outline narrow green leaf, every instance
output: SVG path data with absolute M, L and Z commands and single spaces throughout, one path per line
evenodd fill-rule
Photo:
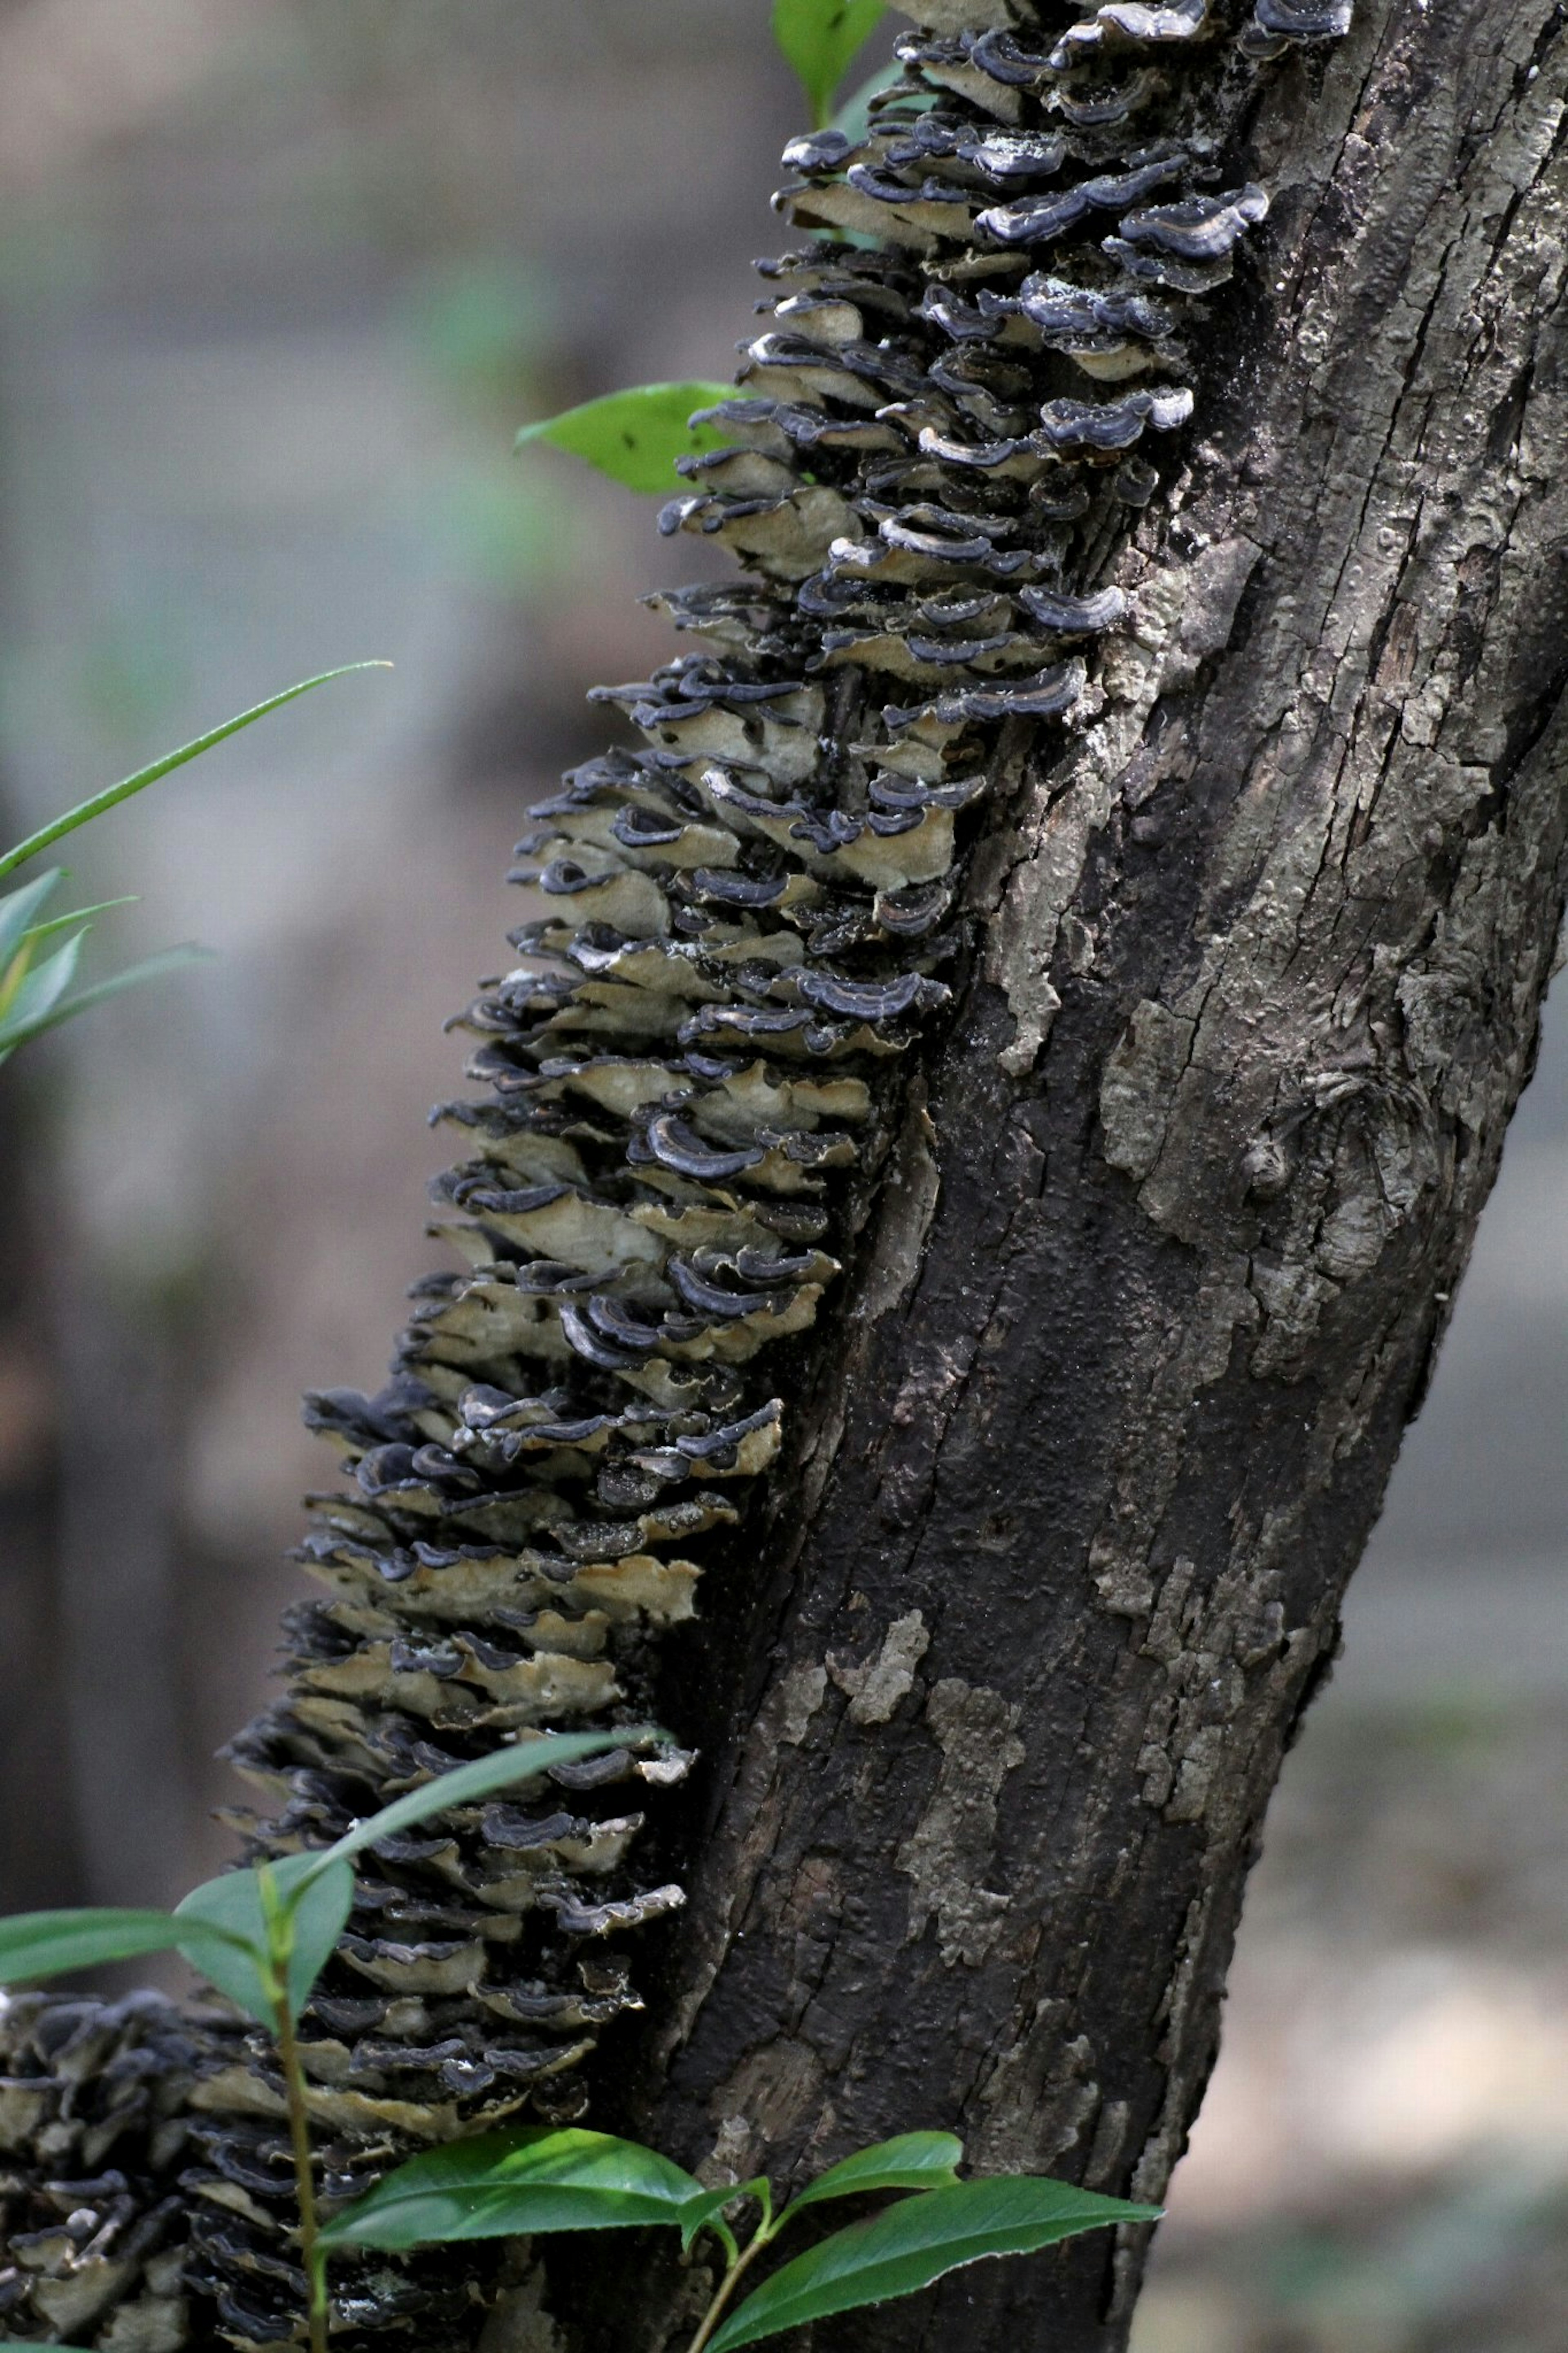
M 63 870 L 54 867 L 35 881 L 0 898 L 0 989 L 4 987 L 5 975 L 25 940 L 39 938 L 45 927 L 33 921 L 62 878 Z M 4 999 L 0 997 L 0 1010 L 4 1010 Z
M 605 396 L 522 428 L 517 437 L 517 448 L 540 440 L 580 457 L 635 491 L 667 494 L 678 486 L 673 469 L 678 456 L 723 448 L 726 436 L 712 425 L 691 426 L 691 413 L 736 396 L 734 385 L 699 382 L 644 385 Z
M 237 2004 L 270 2030 L 277 2025 L 270 1989 L 263 1965 L 268 1947 L 268 1920 L 257 1869 L 226 1873 L 190 1892 L 176 1909 L 184 1956 Z M 287 1856 L 270 1867 L 278 1894 L 292 1917 L 293 1943 L 287 1971 L 290 2015 L 297 2020 L 348 1918 L 353 1897 L 354 1875 L 347 1862 L 326 1862 L 320 1852 Z M 194 1923 L 243 1941 L 243 1949 L 226 1947 L 205 1951 L 184 1941 Z
M 852 60 L 885 14 L 883 0 L 773 0 L 773 26 L 777 45 L 803 84 L 815 128 L 825 128 L 832 119 L 832 100 Z
M 450 1808 L 474 1800 L 563 1765 L 619 1747 L 668 1737 L 654 1727 L 644 1726 L 626 1730 L 565 1735 L 545 1735 L 508 1746 L 447 1773 L 400 1798 L 374 1815 L 360 1821 L 329 1848 L 301 1861 L 311 1865 L 305 1878 L 338 1861 L 346 1861 L 384 1840 Z
M 954 2268 L 985 2258 L 1037 2251 L 1084 2231 L 1118 2222 L 1156 2220 L 1161 2210 L 1100 2197 L 1050 2179 L 1014 2176 L 963 2183 L 906 2199 L 869 2221 L 840 2232 L 795 2259 L 756 2290 L 722 2326 L 711 2342 L 710 2353 L 723 2353 L 829 2315 L 879 2303 L 917 2292 Z
M 0 1029 L 0 1044 L 21 1042 L 21 1035 L 36 1034 L 39 1028 L 48 1026 L 48 1018 L 74 978 L 85 934 L 78 932 L 43 961 L 31 965 L 10 992 Z M 14 1029 L 22 1033 L 14 1039 L 9 1035 Z
M 17 867 L 47 847 L 260 719 L 326 682 L 366 669 L 393 667 L 384 660 L 350 664 L 298 683 L 259 703 L 102 791 L 53 820 L 0 857 L 0 877 Z
M 24 1016 L 19 990 L 7 1015 L 0 1022 L 0 1056 L 125 990 L 195 964 L 211 960 L 211 952 L 194 944 L 186 944 L 148 958 L 84 989 L 42 1012 Z
M 756 2198 L 763 2203 L 764 2219 L 771 2209 L 772 2194 L 771 2183 L 763 2177 L 756 2177 L 745 2182 L 702 2192 L 700 2196 L 688 2200 L 681 2217 L 682 2250 L 687 2252 L 700 2232 L 716 2220 L 731 2203 L 743 2197 Z
M 790 2202 L 789 2215 L 821 2200 L 886 2189 L 931 2189 L 957 2184 L 956 2167 L 963 2158 L 963 2143 L 952 2134 L 936 2131 L 921 2131 L 903 2135 L 861 2150 L 828 2169 Z
M 101 913 L 141 902 L 135 894 L 119 896 L 84 907 L 32 926 L 27 934 L 29 941 L 37 942 L 57 934 L 78 923 L 85 923 Z
M 0 1920 L 0 1985 L 23 1982 L 163 1950 L 184 1948 L 184 1936 L 180 1923 L 173 1915 L 154 1910 L 87 1909 L 29 1914 Z M 225 1930 L 204 1926 L 198 1939 L 205 1951 L 201 1966 L 229 1940 Z
M 689 2202 L 707 2196 L 695 2179 L 654 2151 L 594 2130 L 536 2128 L 477 2136 L 421 2155 L 390 2173 L 371 2192 L 328 2221 L 321 2234 L 325 2246 L 359 2245 L 394 2251 L 423 2244 L 543 2232 L 680 2223 Z

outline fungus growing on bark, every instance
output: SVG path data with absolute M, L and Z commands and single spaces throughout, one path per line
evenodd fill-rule
M 1256 0 L 1253 21 L 1242 37 L 1244 53 L 1259 59 L 1279 57 L 1292 45 L 1307 45 L 1342 37 L 1350 30 L 1353 14 L 1353 0 Z
M 435 1187 L 439 1225 L 465 1263 L 418 1286 L 390 1384 L 373 1398 L 325 1391 L 306 1410 L 342 1463 L 299 1555 L 326 1594 L 288 1617 L 288 1693 L 232 1746 L 266 1811 L 233 1817 L 253 1855 L 323 1845 L 390 1793 L 541 1728 L 647 1720 L 657 1645 L 700 1609 L 702 1579 L 749 1574 L 742 1527 L 784 1440 L 790 1355 L 838 1282 L 849 1181 L 873 1180 L 895 1120 L 899 1067 L 947 1000 L 959 883 L 983 794 L 1031 729 L 1085 723 L 1103 704 L 1096 638 L 1131 624 L 1130 535 L 1161 479 L 1142 451 L 1193 412 L 1192 385 L 1122 380 L 1184 370 L 1179 329 L 1266 215 L 1261 189 L 1217 189 L 1226 129 L 1242 109 L 1207 0 L 1100 5 L 1052 40 L 1022 9 L 931 0 L 858 144 L 832 130 L 790 142 L 784 207 L 816 237 L 765 269 L 773 322 L 742 347 L 740 396 L 702 413 L 729 446 L 686 460 L 659 529 L 722 541 L 748 576 L 653 599 L 701 644 L 642 681 L 598 690 L 641 739 L 576 770 L 533 812 L 515 878 L 540 894 L 515 969 L 486 986 L 464 1018 L 488 1100 L 447 1108 L 468 1156 Z M 504 2120 L 582 2116 L 599 2037 L 641 2004 L 617 1946 L 683 1901 L 638 1860 L 646 1817 L 691 1759 L 645 1746 L 552 1773 L 534 1811 L 476 1804 L 365 1856 L 351 1927 L 305 2013 L 303 2044 L 329 2204 L 412 2148 Z M 7 2328 L 86 2330 L 116 2307 L 121 2344 L 287 2346 L 302 2313 L 279 2077 L 262 2036 L 156 2006 L 20 2002 L 0 2014 Z M 458 2340 L 471 2307 L 466 2273 L 438 2257 L 341 2268 L 338 2338 L 344 2349 Z M 1259 0 L 1245 47 L 1254 57 L 1344 30 L 1350 9 L 1329 0 Z M 184 2295 L 205 2300 L 185 2337 Z

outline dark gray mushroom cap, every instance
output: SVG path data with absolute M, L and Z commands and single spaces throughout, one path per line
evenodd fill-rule
M 967 41 L 960 53 L 974 67 L 1000 86 L 1031 90 L 1048 80 L 1054 71 L 1048 53 L 1028 48 L 1012 30 L 994 27 Z
M 1208 0 L 1165 0 L 1165 5 L 1145 5 L 1145 0 L 1110 0 L 1110 5 L 1099 6 L 1087 21 L 1068 27 L 1051 53 L 1051 65 L 1059 70 L 1070 71 L 1075 64 L 1104 49 L 1122 47 L 1136 48 L 1190 44 L 1203 37 L 1210 27 Z
M 1137 389 L 1114 400 L 1093 404 L 1063 398 L 1047 403 L 1040 411 L 1040 438 L 1050 450 L 1088 453 L 1124 450 L 1142 437 L 1145 427 L 1167 432 L 1184 423 L 1192 412 L 1194 398 L 1189 387 L 1164 387 L 1157 390 Z
M 1184 175 L 1187 158 L 1180 152 L 1161 152 L 1121 173 L 1095 175 L 1056 195 L 990 208 L 977 215 L 974 227 L 1004 245 L 1040 246 L 1049 243 L 1086 219 L 1094 210 L 1118 210 Z
M 1113 586 L 1090 596 L 1074 597 L 1057 594 L 1042 588 L 1026 588 L 1020 592 L 1020 601 L 1036 619 L 1045 627 L 1059 634 L 1076 636 L 1088 635 L 1116 627 L 1125 617 L 1128 608 L 1125 593 Z
M 1118 82 L 1092 85 L 1080 94 L 1065 79 L 1052 92 L 1051 102 L 1063 120 L 1078 130 L 1098 130 L 1120 124 L 1153 102 L 1164 88 L 1163 78 L 1155 69 L 1142 67 Z
M 1036 273 L 1025 280 L 1018 296 L 1018 310 L 1047 336 L 1099 333 L 1133 335 L 1153 343 L 1169 335 L 1176 322 L 1171 307 L 1134 290 L 1104 290 L 1079 286 L 1048 273 Z
M 1315 43 L 1344 37 L 1351 28 L 1353 16 L 1353 0 L 1256 0 L 1253 23 L 1243 44 L 1253 55 L 1274 56 L 1288 45 Z
M 1186 261 L 1212 261 L 1227 257 L 1239 237 L 1267 216 L 1268 199 L 1261 187 L 1250 185 L 1224 195 L 1191 197 L 1129 213 L 1120 223 L 1120 237 L 1133 246 L 1154 246 Z

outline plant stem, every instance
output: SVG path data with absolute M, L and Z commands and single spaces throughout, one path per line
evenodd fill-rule
M 301 2250 L 308 2283 L 310 2353 L 328 2353 L 328 2306 L 325 2257 L 319 2242 L 305 2081 L 292 2018 L 286 1997 L 279 1999 L 277 2037 L 286 2091 L 300 2219 Z
M 746 2247 L 730 2265 L 688 2349 L 688 2353 L 704 2353 L 738 2284 L 752 2263 L 766 2245 L 773 2235 L 773 2228 L 764 2221 Z
M 276 2021 L 275 2032 L 285 2088 L 299 2211 L 301 2255 L 306 2274 L 310 2353 L 329 2353 L 329 2306 L 326 2280 L 326 2256 L 320 2243 L 312 2168 L 307 2088 L 289 1998 L 289 1971 L 294 1942 L 293 1908 L 280 1902 L 271 1869 L 264 1863 L 258 1873 L 258 1886 L 267 1931 L 268 1960 Z

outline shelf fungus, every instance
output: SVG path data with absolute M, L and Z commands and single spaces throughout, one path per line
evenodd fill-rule
M 1104 706 L 1103 649 L 1131 620 L 1127 552 L 1224 343 L 1205 306 L 1266 229 L 1267 196 L 1237 169 L 1238 134 L 1267 60 L 1345 31 L 1345 0 L 1120 0 L 1090 7 L 931 0 L 858 140 L 832 130 L 791 142 L 783 206 L 805 240 L 763 269 L 768 318 L 742 346 L 737 393 L 703 413 L 724 446 L 688 459 L 659 527 L 727 546 L 742 575 L 655 598 L 689 646 L 652 678 L 599 691 L 630 736 L 532 809 L 514 876 L 531 894 L 516 955 L 463 1014 L 481 1094 L 443 1113 L 460 1155 L 434 1195 L 457 1264 L 417 1284 L 390 1382 L 374 1397 L 323 1391 L 305 1409 L 341 1465 L 299 1552 L 321 1592 L 287 1616 L 287 1690 L 231 1750 L 265 1810 L 234 1817 L 251 1854 L 319 1847 L 383 1800 L 501 1742 L 658 1719 L 661 1662 L 695 1639 L 706 1588 L 751 1575 L 764 1486 L 792 1444 L 790 1412 L 844 1292 L 844 1261 L 897 1124 L 900 1072 L 941 1022 L 967 964 L 960 879 L 999 777 Z M 466 1807 L 366 1856 L 353 1919 L 304 2018 L 304 2054 L 329 2207 L 411 2149 L 494 2123 L 581 2117 L 639 2001 L 638 1937 L 683 1902 L 653 1821 L 691 1757 L 632 1738 L 590 1763 L 551 1772 L 522 1801 Z M 277 2067 L 263 2039 L 217 2013 L 26 1999 L 0 2012 L 0 2323 L 8 2337 L 165 2353 L 185 2344 L 275 2349 L 299 2343 L 301 2298 Z M 483 2317 L 484 2270 L 435 2256 L 337 2267 L 335 2346 L 471 2344 Z

